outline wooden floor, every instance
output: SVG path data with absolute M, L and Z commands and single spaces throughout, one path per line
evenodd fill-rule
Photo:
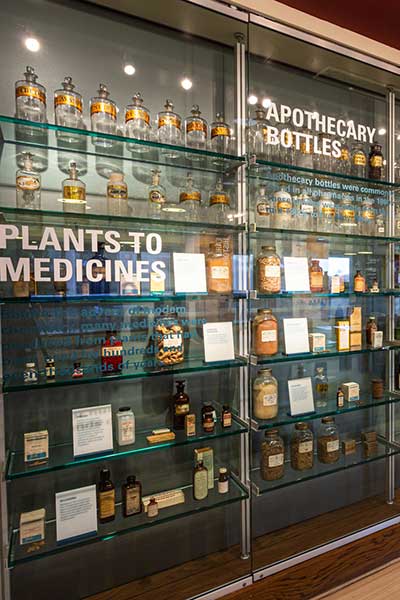
M 331 600 L 394 600 L 400 598 L 400 561 L 396 561 L 389 566 L 378 571 L 334 592 L 323 596 L 318 599 Z

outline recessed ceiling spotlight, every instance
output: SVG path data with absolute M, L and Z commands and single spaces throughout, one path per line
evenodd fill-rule
M 131 64 L 127 64 L 124 66 L 124 70 L 125 74 L 130 76 L 134 75 L 136 71 L 135 67 Z
M 32 38 L 30 37 L 25 39 L 25 46 L 29 51 L 34 52 L 38 52 L 40 48 L 40 44 L 38 40 L 36 38 Z
M 192 80 L 186 77 L 182 79 L 180 83 L 183 89 L 187 91 L 191 89 L 193 85 L 193 84 Z

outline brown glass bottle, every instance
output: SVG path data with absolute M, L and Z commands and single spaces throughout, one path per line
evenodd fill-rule
M 313 259 L 309 268 L 310 290 L 314 293 L 319 293 L 323 292 L 323 269 L 319 266 L 319 260 Z
M 374 142 L 371 146 L 368 163 L 368 178 L 378 180 L 382 179 L 383 171 L 383 160 L 382 147 L 379 143 Z
M 174 402 L 173 409 L 173 428 L 179 430 L 183 430 L 185 426 L 185 417 L 190 411 L 189 396 L 184 392 L 185 385 L 185 381 L 176 381 L 177 391 L 173 398 Z
M 354 277 L 354 287 L 353 285 L 354 292 L 360 293 L 364 293 L 366 290 L 366 284 L 364 276 L 362 275 L 360 270 L 356 270 L 356 274 Z
M 376 332 L 378 329 L 378 327 L 374 316 L 370 316 L 366 326 L 366 341 L 367 345 L 372 345 L 372 342 L 373 332 Z
M 106 523 L 115 519 L 115 487 L 110 478 L 110 473 L 109 469 L 103 468 L 100 472 L 100 481 L 98 487 L 98 501 L 99 519 L 100 523 Z
M 123 511 L 124 517 L 132 516 L 132 515 L 141 513 L 143 509 L 142 500 L 142 487 L 141 482 L 137 481 L 135 476 L 132 475 L 127 477 L 127 481 L 122 487 L 122 493 Z

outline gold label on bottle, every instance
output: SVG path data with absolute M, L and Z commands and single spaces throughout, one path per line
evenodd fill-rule
M 290 202 L 287 200 L 279 200 L 277 203 L 277 209 L 282 212 L 288 212 L 291 210 L 292 206 L 291 202 Z
M 16 88 L 16 98 L 21 97 L 27 97 L 34 98 L 40 101 L 46 105 L 46 97 L 45 93 L 41 91 L 38 87 L 30 85 L 23 85 Z
M 143 109 L 138 108 L 134 108 L 132 109 L 127 109 L 125 115 L 125 123 L 127 123 L 132 120 L 141 120 L 145 122 L 148 126 L 150 123 L 150 117 L 148 113 L 148 112 Z
M 99 493 L 99 515 L 101 519 L 107 518 L 115 515 L 115 489 Z
M 376 168 L 381 168 L 383 165 L 383 157 L 378 155 L 374 156 L 373 155 L 370 159 L 370 166 Z
M 138 513 L 141 511 L 140 494 L 138 489 L 128 489 L 126 492 L 126 514 L 130 515 Z
M 342 148 L 341 150 L 341 154 L 340 155 L 339 160 L 346 161 L 348 161 L 350 157 L 349 152 L 350 151 L 346 148 Z
M 23 190 L 32 191 L 36 190 L 40 188 L 40 184 L 39 179 L 33 176 L 21 175 L 16 178 L 16 185 L 17 189 Z
M 334 217 L 335 215 L 335 208 L 330 206 L 322 206 L 321 211 L 324 217 L 325 216 L 330 217 Z
M 229 206 L 230 202 L 229 203 L 229 198 L 227 194 L 214 194 L 210 196 L 209 205 L 211 206 L 217 204 L 223 204 Z
M 127 199 L 128 197 L 127 189 L 125 185 L 116 184 L 112 184 L 107 186 L 107 196 L 111 198 L 123 199 Z
M 83 109 L 82 100 L 75 96 L 67 94 L 60 94 L 54 97 L 54 106 L 56 107 L 62 105 L 70 106 L 77 109 L 81 114 Z
M 354 219 L 355 215 L 355 211 L 352 209 L 344 209 L 342 212 L 342 216 L 345 218 L 350 219 Z
M 300 150 L 302 154 L 312 154 L 313 152 L 313 148 L 311 142 L 307 145 L 307 144 L 304 140 L 300 145 Z
M 63 195 L 64 199 L 73 200 L 85 201 L 86 197 L 85 189 L 82 187 L 65 185 L 63 189 Z
M 152 190 L 149 195 L 149 198 L 151 202 L 156 204 L 160 204 L 160 205 L 165 203 L 165 197 L 160 192 L 156 190 Z
M 105 113 L 109 115 L 116 121 L 117 115 L 116 109 L 115 105 L 108 103 L 110 102 L 99 101 L 91 104 L 90 108 L 90 112 L 91 116 L 92 116 L 98 113 Z
M 365 166 L 366 164 L 366 157 L 364 153 L 355 153 L 353 157 L 353 164 L 357 166 Z
M 179 404 L 175 406 L 175 414 L 178 415 L 185 415 L 189 413 L 190 408 L 188 403 L 186 404 Z
M 207 138 L 207 124 L 201 121 L 191 121 L 186 124 L 186 133 L 189 133 L 193 131 L 200 131 L 204 133 Z
M 257 204 L 257 213 L 262 216 L 269 215 L 271 212 L 269 204 L 266 202 L 261 202 Z
M 228 127 L 224 125 L 220 125 L 213 127 L 211 130 L 211 138 L 213 138 L 217 136 L 230 136 L 230 131 Z
M 371 209 L 364 209 L 366 210 L 362 211 L 362 218 L 364 218 L 366 220 L 373 220 L 375 215 L 374 216 L 374 211 Z
M 180 195 L 179 199 L 180 203 L 182 203 L 186 201 L 190 201 L 201 202 L 201 193 L 197 191 L 193 191 L 191 192 L 182 192 Z
M 181 119 L 174 115 L 160 115 L 158 119 L 158 128 L 168 125 L 176 127 L 179 131 L 181 128 Z

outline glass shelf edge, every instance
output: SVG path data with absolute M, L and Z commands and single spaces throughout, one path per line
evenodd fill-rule
M 374 353 L 375 352 L 386 351 L 398 348 L 400 345 L 400 341 L 396 344 L 391 341 L 389 342 L 385 342 L 383 346 L 379 348 L 363 348 L 355 350 L 345 351 L 331 351 L 315 353 L 311 353 L 283 355 L 276 357 L 272 356 L 264 359 L 261 359 L 253 355 L 250 358 L 250 362 L 253 366 L 271 364 L 275 363 L 297 361 L 329 358 L 362 354 Z
M 0 304 L 19 304 L 42 303 L 95 303 L 99 302 L 110 303 L 141 303 L 171 301 L 198 300 L 216 300 L 220 299 L 237 300 L 246 298 L 246 292 L 234 292 L 231 294 L 211 294 L 207 293 L 181 294 L 162 294 L 140 295 L 131 296 L 127 295 L 79 295 L 73 296 L 39 295 L 20 298 L 12 297 L 0 297 Z
M 250 290 L 250 300 L 261 300 L 279 298 L 285 299 L 298 298 L 296 297 L 307 298 L 323 297 L 332 298 L 341 298 L 354 297 L 358 298 L 367 297 L 386 297 L 391 295 L 395 295 L 394 290 L 383 290 L 379 292 L 363 292 L 363 293 L 351 291 L 337 293 L 323 292 L 319 293 L 307 292 L 282 292 L 274 294 L 260 294 L 255 290 Z M 400 289 L 398 293 L 400 294 Z
M 390 242 L 397 243 L 395 242 L 400 242 L 400 237 L 382 236 L 368 236 L 357 234 L 353 234 L 345 232 L 328 232 L 308 231 L 293 229 L 282 229 L 270 227 L 250 227 L 249 233 L 250 237 L 257 237 L 257 235 L 268 234 L 283 234 L 291 236 L 296 235 L 301 235 L 307 237 L 312 236 L 320 238 L 331 238 L 350 239 L 354 241 L 368 241 L 368 240 L 385 243 Z

